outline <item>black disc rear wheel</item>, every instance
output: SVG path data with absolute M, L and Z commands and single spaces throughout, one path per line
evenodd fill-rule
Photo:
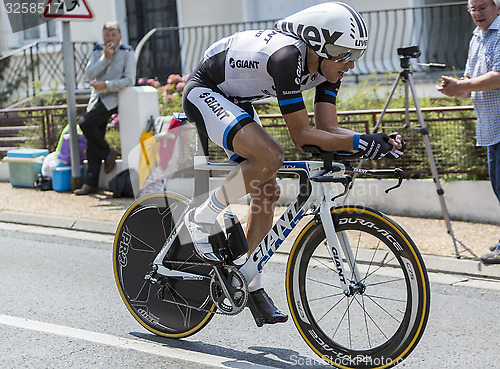
M 187 231 L 184 226 L 175 237 L 174 242 L 162 264 L 170 269 L 201 275 L 207 278 L 166 278 L 161 285 L 156 285 L 144 279 L 146 275 L 152 271 L 152 263 L 168 239 L 174 227 L 187 206 L 188 200 L 181 195 L 166 193 L 158 193 L 140 198 L 132 204 L 121 219 L 115 237 L 113 253 L 114 270 L 116 283 L 123 301 L 134 318 L 148 330 L 161 336 L 172 338 L 179 338 L 191 335 L 203 328 L 212 318 L 215 307 L 210 297 L 210 276 L 211 266 L 201 265 L 202 261 L 194 254 Z

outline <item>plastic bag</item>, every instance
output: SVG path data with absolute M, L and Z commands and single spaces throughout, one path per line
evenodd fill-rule
M 113 193 L 113 198 L 126 197 L 134 197 L 134 193 L 131 178 L 131 174 L 128 168 L 118 174 L 110 180 L 108 184 L 110 189 Z
M 69 129 L 69 125 L 67 125 L 61 133 L 59 142 L 56 151 L 58 154 L 58 158 L 62 163 L 67 164 L 71 164 L 70 136 Z M 80 164 L 82 164 L 86 156 L 86 138 L 81 130 L 78 125 L 77 127 L 78 141 L 80 157 Z
M 60 165 L 60 162 L 58 158 L 57 159 L 58 152 L 52 152 L 47 155 L 44 159 L 42 164 L 41 175 L 45 177 L 52 178 L 52 170 L 56 167 Z

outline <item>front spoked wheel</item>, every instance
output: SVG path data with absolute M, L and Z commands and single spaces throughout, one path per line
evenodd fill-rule
M 429 283 L 424 263 L 414 243 L 402 228 L 384 215 L 373 210 L 359 207 L 340 207 L 331 211 L 338 239 L 351 246 L 361 280 L 356 280 L 353 270 L 345 260 L 332 260 L 328 251 L 328 245 L 322 223 L 313 220 L 302 230 L 291 251 L 287 268 L 286 285 L 288 302 L 293 319 L 301 335 L 311 348 L 323 359 L 339 368 L 387 368 L 399 363 L 413 350 L 422 336 L 428 318 L 430 302 Z M 339 276 L 335 262 L 344 264 L 345 276 Z M 349 286 L 348 290 L 343 290 L 340 280 L 344 278 Z

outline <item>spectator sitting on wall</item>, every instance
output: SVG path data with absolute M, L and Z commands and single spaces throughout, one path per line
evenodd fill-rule
M 86 195 L 98 192 L 99 175 L 102 161 L 104 160 L 104 169 L 105 173 L 111 172 L 115 166 L 115 161 L 118 155 L 116 151 L 109 146 L 105 139 L 106 126 L 111 116 L 117 112 L 118 102 L 118 92 L 122 89 L 135 84 L 136 65 L 134 51 L 131 46 L 120 43 L 122 37 L 118 21 L 110 21 L 104 25 L 102 36 L 104 42 L 95 46 L 85 72 L 86 77 L 91 81 L 92 90 L 86 114 L 78 122 L 87 140 L 86 152 L 88 165 L 84 183 L 82 187 L 73 191 L 77 195 Z

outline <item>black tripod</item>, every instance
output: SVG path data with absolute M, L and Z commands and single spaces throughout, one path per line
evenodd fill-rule
M 436 186 L 444 220 L 445 220 L 448 232 L 452 238 L 457 259 L 460 255 L 457 248 L 457 243 L 453 233 L 448 211 L 446 205 L 444 197 L 444 191 L 441 185 L 428 134 L 428 130 L 426 127 L 416 93 L 410 66 L 410 59 L 420 57 L 420 51 L 418 46 L 411 46 L 404 48 L 399 48 L 397 51 L 400 58 L 401 68 L 402 68 L 377 122 L 372 132 L 375 133 L 382 128 L 398 129 L 403 128 L 418 129 L 422 135 L 425 145 L 427 154 L 429 161 L 434 182 Z M 400 81 L 404 83 L 405 93 L 405 125 L 401 127 L 380 127 L 384 116 Z M 416 111 L 420 125 L 412 126 L 410 120 L 409 95 L 411 89 Z M 426 65 L 433 67 L 444 67 L 444 65 L 431 63 Z M 363 161 L 362 159 L 358 167 L 361 168 Z

